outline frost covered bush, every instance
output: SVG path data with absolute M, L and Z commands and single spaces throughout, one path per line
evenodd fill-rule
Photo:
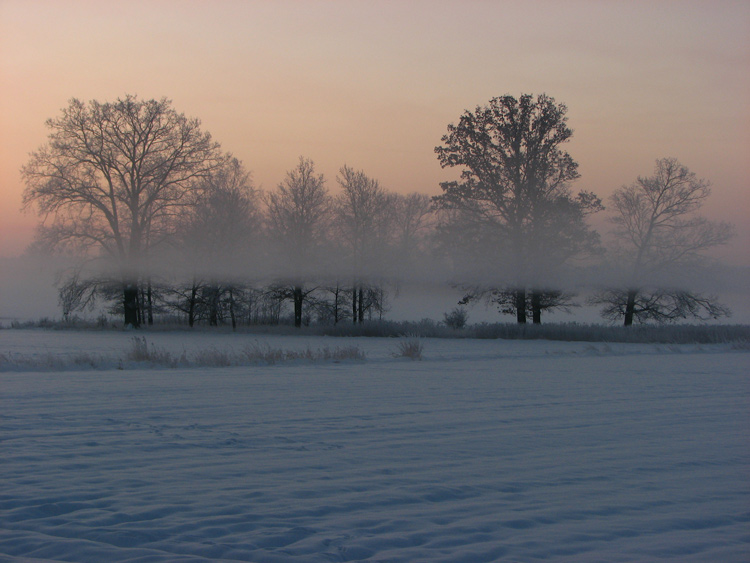
M 358 347 L 354 346 L 337 347 L 331 350 L 327 347 L 321 348 L 314 350 L 309 347 L 301 351 L 289 350 L 284 350 L 273 348 L 266 344 L 262 345 L 258 343 L 255 343 L 246 347 L 244 351 L 245 359 L 253 363 L 259 362 L 273 364 L 283 361 L 305 360 L 310 361 L 333 361 L 356 360 L 360 361 L 365 359 L 365 354 Z
M 227 351 L 219 350 L 215 348 L 210 348 L 203 350 L 199 350 L 194 354 L 193 359 L 196 364 L 203 367 L 226 367 L 238 363 Z
M 84 352 L 77 352 L 71 356 L 63 356 L 49 352 L 42 354 L 33 354 L 35 355 L 12 353 L 0 354 L 0 371 L 19 369 L 27 370 L 60 371 L 69 368 L 101 368 L 107 365 L 107 359 L 101 356 Z
M 265 343 L 256 342 L 248 345 L 239 353 L 215 348 L 196 350 L 189 356 L 185 352 L 178 358 L 166 351 L 159 349 L 148 343 L 145 337 L 133 337 L 131 348 L 127 355 L 127 360 L 137 362 L 146 362 L 173 367 L 180 365 L 206 367 L 219 367 L 238 366 L 256 364 L 275 364 L 280 362 L 301 360 L 306 361 L 326 361 L 365 360 L 365 354 L 357 346 L 350 346 L 338 347 L 331 349 L 327 347 L 315 349 L 308 347 L 302 350 L 286 350 L 272 347 Z
M 422 360 L 423 344 L 420 338 L 415 335 L 408 335 L 405 340 L 398 343 L 396 353 L 394 353 L 394 357 L 401 357 L 408 358 L 412 360 Z
M 156 348 L 153 344 L 150 346 L 145 337 L 140 337 L 134 336 L 131 340 L 131 347 L 126 356 L 127 361 L 142 362 L 149 362 L 160 365 L 175 366 L 178 364 L 178 360 L 166 350 Z
M 465 327 L 468 320 L 468 314 L 465 308 L 461 307 L 456 307 L 449 313 L 444 313 L 444 324 L 450 328 L 457 330 L 463 329 Z
M 260 362 L 264 363 L 273 364 L 284 359 L 284 354 L 282 350 L 273 348 L 267 344 L 261 344 L 256 342 L 245 347 L 244 354 L 246 360 L 252 363 Z
M 107 317 L 103 315 L 94 320 L 80 318 L 76 314 L 67 318 L 55 319 L 48 317 L 42 317 L 36 320 L 29 320 L 21 321 L 16 319 L 12 320 L 8 328 L 17 329 L 47 329 L 56 330 L 83 329 L 87 330 L 92 329 L 104 330 L 110 327 Z

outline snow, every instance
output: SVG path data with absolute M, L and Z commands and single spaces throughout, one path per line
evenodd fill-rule
M 161 367 L 113 361 L 102 369 L 39 370 L 7 368 L 0 375 L 0 560 L 115 561 L 446 561 L 746 561 L 750 559 L 750 355 L 729 345 L 670 346 L 533 341 L 425 340 L 422 362 L 393 357 L 398 339 L 346 339 L 174 332 L 145 334 L 149 342 L 177 353 L 209 348 L 237 350 L 253 341 L 288 350 L 356 345 L 367 354 L 367 361 L 295 362 L 223 368 Z M 106 358 L 123 358 L 133 333 L 24 330 L 1 330 L 0 354 L 51 355 L 87 353 Z

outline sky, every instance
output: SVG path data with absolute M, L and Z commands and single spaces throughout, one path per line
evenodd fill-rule
M 455 178 L 455 171 L 442 170 L 433 151 L 451 122 L 495 96 L 546 93 L 566 105 L 574 139 L 565 147 L 579 164 L 581 176 L 573 188 L 593 191 L 605 200 L 616 189 L 652 172 L 656 158 L 675 157 L 714 187 L 704 210 L 706 217 L 733 222 L 739 234 L 720 256 L 737 265 L 750 265 L 750 11 L 749 1 L 615 1 L 491 1 L 469 0 L 444 1 L 132 0 L 0 0 L 0 257 L 18 256 L 31 241 L 38 218 L 33 211 L 21 212 L 23 185 L 19 170 L 46 140 L 45 120 L 59 115 L 70 99 L 111 101 L 130 93 L 145 99 L 168 97 L 177 111 L 201 119 L 202 127 L 251 170 L 256 186 L 272 190 L 302 156 L 312 159 L 334 193 L 336 172 L 345 164 L 364 171 L 391 191 L 439 194 L 439 182 Z

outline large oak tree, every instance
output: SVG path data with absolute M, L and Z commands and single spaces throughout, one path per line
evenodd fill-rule
M 519 323 L 526 323 L 527 302 L 532 304 L 534 320 L 539 321 L 543 293 L 557 289 L 545 287 L 560 264 L 574 256 L 591 251 L 597 244 L 597 237 L 583 221 L 588 213 L 601 209 L 599 198 L 585 191 L 574 197 L 570 191 L 570 183 L 579 177 L 577 164 L 561 146 L 573 136 L 566 117 L 567 107 L 544 94 L 536 97 L 526 94 L 518 98 L 508 95 L 491 99 L 487 106 L 478 106 L 475 111 L 465 111 L 457 124 L 450 124 L 442 142 L 435 150 L 442 167 L 460 167 L 460 180 L 441 183 L 443 194 L 434 198 L 435 205 L 449 221 L 441 226 L 442 234 L 456 240 L 447 242 L 452 246 L 458 241 L 459 251 L 476 256 L 485 272 L 494 272 L 504 291 L 513 295 L 511 310 L 515 311 Z
M 45 219 L 39 231 L 38 241 L 49 249 L 71 246 L 86 250 L 96 250 L 116 263 L 123 293 L 124 323 L 138 327 L 138 285 L 143 263 L 151 249 L 170 233 L 173 218 L 179 208 L 187 203 L 199 180 L 221 166 L 226 158 L 208 133 L 201 131 L 199 120 L 189 118 L 173 109 L 170 100 L 144 100 L 128 95 L 113 102 L 71 100 L 60 116 L 46 121 L 49 132 L 48 143 L 32 154 L 22 173 L 27 186 L 24 195 L 24 206 L 36 204 L 39 212 Z

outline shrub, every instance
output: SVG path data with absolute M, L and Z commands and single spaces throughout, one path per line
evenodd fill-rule
M 405 339 L 398 343 L 396 353 L 394 353 L 394 357 L 404 357 L 413 360 L 422 360 L 423 344 L 420 338 L 415 335 L 408 335 Z
M 465 327 L 468 320 L 468 314 L 465 308 L 461 307 L 456 307 L 449 313 L 444 313 L 444 324 L 450 328 L 457 330 L 463 329 Z

